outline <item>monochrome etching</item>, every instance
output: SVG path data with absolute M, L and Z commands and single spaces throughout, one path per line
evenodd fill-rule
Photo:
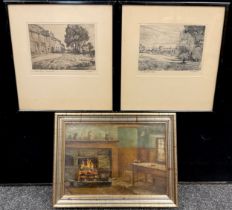
M 189 71 L 197 71 L 201 70 L 201 65 L 203 49 L 204 42 L 205 26 L 199 25 L 188 25 L 166 24 L 149 24 L 145 25 L 140 25 L 139 52 L 139 56 L 138 67 L 139 71 L 144 71 L 155 70 L 162 71 L 160 70 Z
M 32 65 L 32 69 L 37 70 L 96 70 L 95 59 L 95 37 L 94 24 L 28 24 L 30 42 L 30 46 Z

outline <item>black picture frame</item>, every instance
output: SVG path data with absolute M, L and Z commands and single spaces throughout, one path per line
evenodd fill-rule
M 137 1 L 132 0 L 130 1 L 122 0 L 120 1 L 119 1 L 121 12 L 121 16 L 122 14 L 122 7 L 125 6 L 174 6 L 172 7 L 178 6 L 199 7 L 221 7 L 225 8 L 224 18 L 223 23 L 223 27 L 221 39 L 221 44 L 218 61 L 219 59 L 218 66 L 216 76 L 216 80 L 212 105 L 211 108 L 201 109 L 188 108 L 186 109 L 182 108 L 174 109 L 170 108 L 172 109 L 165 108 L 164 110 L 159 107 L 157 108 L 122 108 L 122 69 L 120 69 L 121 74 L 119 75 L 121 76 L 120 81 L 120 99 L 121 97 L 120 104 L 120 110 L 125 111 L 132 111 L 130 110 L 136 111 L 140 110 L 147 111 L 155 111 L 164 112 L 169 110 L 178 112 L 205 112 L 214 111 L 216 105 L 215 104 L 215 98 L 218 97 L 218 91 L 217 91 L 219 86 L 217 85 L 218 81 L 220 78 L 221 72 L 224 67 L 224 55 L 226 50 L 225 47 L 226 33 L 228 30 L 228 22 L 229 16 L 230 2 L 226 1 L 221 2 L 213 1 L 198 2 L 186 1 L 152 1 L 154 0 L 148 1 L 143 1 L 139 0 Z M 122 54 L 122 58 L 126 56 Z M 126 37 L 122 37 L 121 40 L 122 40 Z M 122 35 L 122 30 L 121 33 Z M 129 80 L 128 78 L 127 81 Z M 124 84 L 126 83 L 125 81 Z
M 67 1 L 63 0 L 3 0 L 4 6 L 5 4 L 6 15 L 8 16 L 7 21 L 7 33 L 10 38 L 11 52 L 10 50 L 13 65 L 14 63 L 13 59 L 12 44 L 12 40 L 10 31 L 8 5 L 78 5 L 89 6 L 94 5 L 92 6 L 103 5 L 111 5 L 112 7 L 112 34 L 114 37 L 114 33 L 118 34 L 118 29 L 119 29 L 117 17 L 118 17 L 117 0 L 96 0 L 98 1 L 88 0 L 81 1 L 79 0 L 71 0 Z M 119 92 L 118 90 L 119 86 L 118 83 L 120 72 L 118 69 L 118 58 L 120 55 L 114 51 L 120 52 L 117 49 L 119 45 L 118 44 L 118 40 L 117 40 L 119 37 L 114 38 L 116 39 L 112 38 L 112 108 L 111 110 L 102 110 L 104 113 L 104 111 L 108 112 L 113 111 L 120 111 L 120 109 L 118 105 L 117 106 L 119 99 L 120 101 L 120 96 L 117 94 L 113 94 L 115 92 Z M 19 104 L 19 100 L 17 84 L 15 72 L 14 70 L 14 80 L 16 84 L 16 91 L 18 102 L 17 100 L 17 105 L 16 109 L 19 111 L 43 111 L 48 112 L 59 111 L 61 112 L 66 110 L 64 109 L 56 109 L 32 110 L 28 109 L 24 110 L 20 110 Z M 76 110 L 85 112 L 89 111 L 85 109 L 78 109 L 70 110 L 68 111 L 76 111 Z M 88 110 L 94 112 L 99 110 L 97 109 L 95 110 Z

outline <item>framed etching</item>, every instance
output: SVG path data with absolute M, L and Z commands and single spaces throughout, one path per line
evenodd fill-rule
M 55 117 L 55 136 L 54 159 L 53 198 L 53 203 L 54 207 L 177 207 L 177 171 L 176 148 L 176 124 L 175 114 L 141 113 L 57 113 Z
M 158 4 L 152 3 L 144 5 L 138 2 L 135 4 L 129 2 L 122 5 L 122 43 L 121 86 L 121 110 L 151 110 L 196 111 L 211 111 L 213 107 L 214 94 L 220 55 L 221 44 L 227 7 L 226 3 L 211 4 L 203 3 L 163 3 Z
M 8 8 L 16 78 L 20 110 L 112 110 L 112 5 L 86 4 L 9 4 Z

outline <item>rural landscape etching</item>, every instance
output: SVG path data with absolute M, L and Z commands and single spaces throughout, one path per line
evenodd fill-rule
M 96 70 L 95 57 L 95 24 L 28 24 L 32 65 L 32 69 L 37 70 Z
M 65 157 L 64 182 L 65 194 L 72 195 L 84 195 L 89 194 L 96 195 L 100 194 L 105 195 L 154 195 L 167 194 L 168 184 L 167 150 L 166 127 L 166 123 L 152 123 L 148 124 L 144 123 L 123 123 L 125 124 L 115 123 L 107 124 L 101 123 L 97 124 L 85 123 L 71 123 L 65 125 Z
M 161 71 L 163 70 L 168 71 L 172 70 L 177 71 L 197 71 L 201 70 L 201 65 L 204 42 L 205 26 L 201 25 L 189 25 L 167 24 L 149 24 L 145 25 L 140 25 L 139 52 L 138 71 L 145 71 L 152 70 Z

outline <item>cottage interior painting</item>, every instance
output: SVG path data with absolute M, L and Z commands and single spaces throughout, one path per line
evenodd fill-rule
M 93 194 L 132 195 L 167 194 L 167 175 L 166 152 L 166 140 L 165 131 L 166 127 L 165 123 L 139 124 L 89 124 L 67 123 L 65 126 L 65 169 L 64 176 L 65 194 Z

